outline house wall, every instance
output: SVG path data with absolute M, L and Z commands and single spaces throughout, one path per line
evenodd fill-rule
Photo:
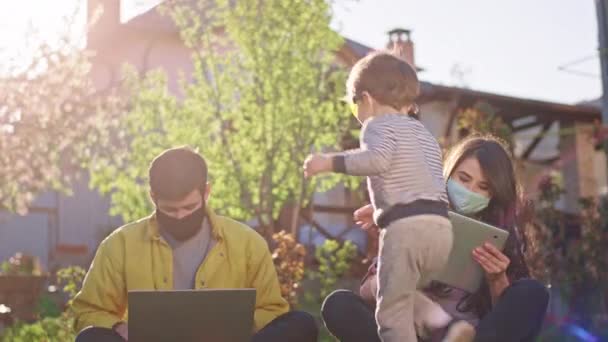
M 596 182 L 598 191 L 598 194 L 604 194 L 608 193 L 608 179 L 607 166 L 606 153 L 601 150 L 593 152 L 593 170 L 595 177 Z
M 524 192 L 529 197 L 533 199 L 538 196 L 538 185 L 541 179 L 553 171 L 561 172 L 566 194 L 555 204 L 558 209 L 574 213 L 579 210 L 578 201 L 579 197 L 597 196 L 601 191 L 606 191 L 607 183 L 605 154 L 594 150 L 592 137 L 593 129 L 592 124 L 580 123 L 562 123 L 556 122 L 550 128 L 529 157 L 529 161 L 519 161 L 516 166 Z M 421 106 L 421 120 L 433 135 L 439 139 L 445 134 L 452 106 L 451 102 L 432 102 Z M 513 154 L 520 157 L 541 131 L 541 126 L 528 129 L 513 134 Z M 541 164 L 533 161 L 546 160 L 558 156 L 560 160 L 552 165 Z M 456 124 L 451 131 L 452 136 L 456 136 Z
M 561 124 L 560 151 L 562 157 L 558 165 L 562 172 L 565 191 L 563 198 L 563 206 L 566 211 L 573 213 L 578 213 L 580 209 L 579 204 L 579 199 L 583 197 L 595 197 L 600 194 L 602 186 L 606 185 L 605 170 L 605 164 L 602 163 L 604 159 L 595 150 L 595 142 L 593 136 L 594 128 L 591 123 L 571 122 L 566 122 Z
M 449 113 L 451 109 L 451 103 L 445 102 L 436 101 L 434 102 L 427 103 L 421 106 L 420 111 L 421 113 L 420 118 L 423 123 L 428 130 L 438 139 L 444 136 L 445 131 L 447 127 L 449 118 Z
M 94 82 L 98 88 L 103 89 L 120 81 L 121 74 L 124 66 L 127 64 L 133 67 L 141 73 L 152 70 L 161 69 L 167 76 L 170 91 L 179 95 L 179 82 L 182 74 L 189 80 L 193 70 L 191 59 L 191 52 L 179 40 L 178 35 L 161 35 L 151 38 L 149 34 L 135 31 L 124 33 L 120 41 L 111 46 L 91 46 L 90 48 L 96 51 L 96 55 L 93 60 L 92 75 Z
M 96 250 L 98 245 L 107 234 L 123 224 L 122 220 L 118 217 L 114 217 L 109 215 L 110 202 L 108 198 L 102 196 L 96 191 L 89 188 L 87 178 L 76 183 L 72 189 L 73 195 L 62 195 L 58 196 L 58 211 L 59 211 L 57 244 L 74 246 L 81 245 L 86 246 L 90 257 Z
M 53 191 L 42 194 L 34 202 L 30 211 L 27 215 L 21 216 L 4 212 L 0 215 L 0 261 L 6 260 L 17 252 L 21 252 L 38 257 L 44 270 L 48 270 L 71 264 L 86 264 L 96 249 L 102 238 L 110 231 L 122 225 L 120 218 L 109 216 L 109 200 L 99 195 L 96 191 L 90 190 L 87 184 L 87 178 L 76 182 L 72 189 L 73 195 L 60 194 Z M 55 247 L 64 245 L 86 250 L 86 254 L 58 251 Z
M 545 160 L 556 156 L 560 154 L 559 136 L 560 128 L 559 123 L 556 123 L 546 132 L 544 137 L 530 156 L 530 161 L 519 161 L 516 168 L 523 191 L 528 198 L 535 199 L 538 195 L 538 186 L 541 179 L 549 174 L 553 169 L 549 166 L 533 162 L 535 160 Z M 540 126 L 514 133 L 513 152 L 516 156 L 521 156 L 534 139 L 541 131 Z M 558 203 L 559 207 L 563 207 L 562 203 Z M 555 168 L 558 172 L 562 170 Z
M 3 211 L 0 215 L 0 262 L 7 260 L 16 253 L 19 252 L 38 257 L 45 270 L 48 264 L 50 251 L 49 244 L 51 234 L 50 219 L 46 213 L 33 213 L 23 216 L 13 215 Z

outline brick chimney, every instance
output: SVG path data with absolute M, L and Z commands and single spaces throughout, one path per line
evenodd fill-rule
M 414 44 L 411 39 L 411 31 L 406 29 L 396 28 L 388 32 L 389 40 L 387 44 L 387 49 L 391 51 L 395 51 L 399 56 L 407 61 L 416 68 L 414 53 Z
M 96 46 L 106 37 L 115 31 L 120 27 L 120 14 L 121 0 L 87 0 L 87 17 L 88 33 L 87 46 Z

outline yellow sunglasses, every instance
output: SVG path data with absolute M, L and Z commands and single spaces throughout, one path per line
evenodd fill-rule
M 350 102 L 349 105 L 350 110 L 353 116 L 358 117 L 358 105 L 355 103 Z
M 343 101 L 347 103 L 351 112 L 353 116 L 358 117 L 358 106 L 357 104 L 358 100 L 357 96 L 354 96 L 350 99 L 346 99 L 346 95 L 344 99 L 343 97 Z

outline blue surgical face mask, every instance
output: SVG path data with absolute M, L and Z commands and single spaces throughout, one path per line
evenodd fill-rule
M 488 206 L 490 199 L 484 196 L 469 190 L 458 182 L 451 179 L 449 179 L 447 183 L 447 191 L 450 202 L 454 210 L 461 214 L 466 215 L 476 214 L 484 209 Z

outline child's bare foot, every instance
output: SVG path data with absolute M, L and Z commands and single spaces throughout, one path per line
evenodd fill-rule
M 470 323 L 461 320 L 451 323 L 449 327 L 446 335 L 443 342 L 472 342 L 474 339 L 476 334 L 475 329 Z
M 445 334 L 447 327 L 453 319 L 440 305 L 433 301 L 420 291 L 416 291 L 414 297 L 414 312 L 416 332 L 421 337 L 431 337 L 436 335 L 440 338 L 434 337 L 431 341 L 439 342 Z M 439 331 L 443 329 L 443 334 L 438 335 L 437 331 Z

